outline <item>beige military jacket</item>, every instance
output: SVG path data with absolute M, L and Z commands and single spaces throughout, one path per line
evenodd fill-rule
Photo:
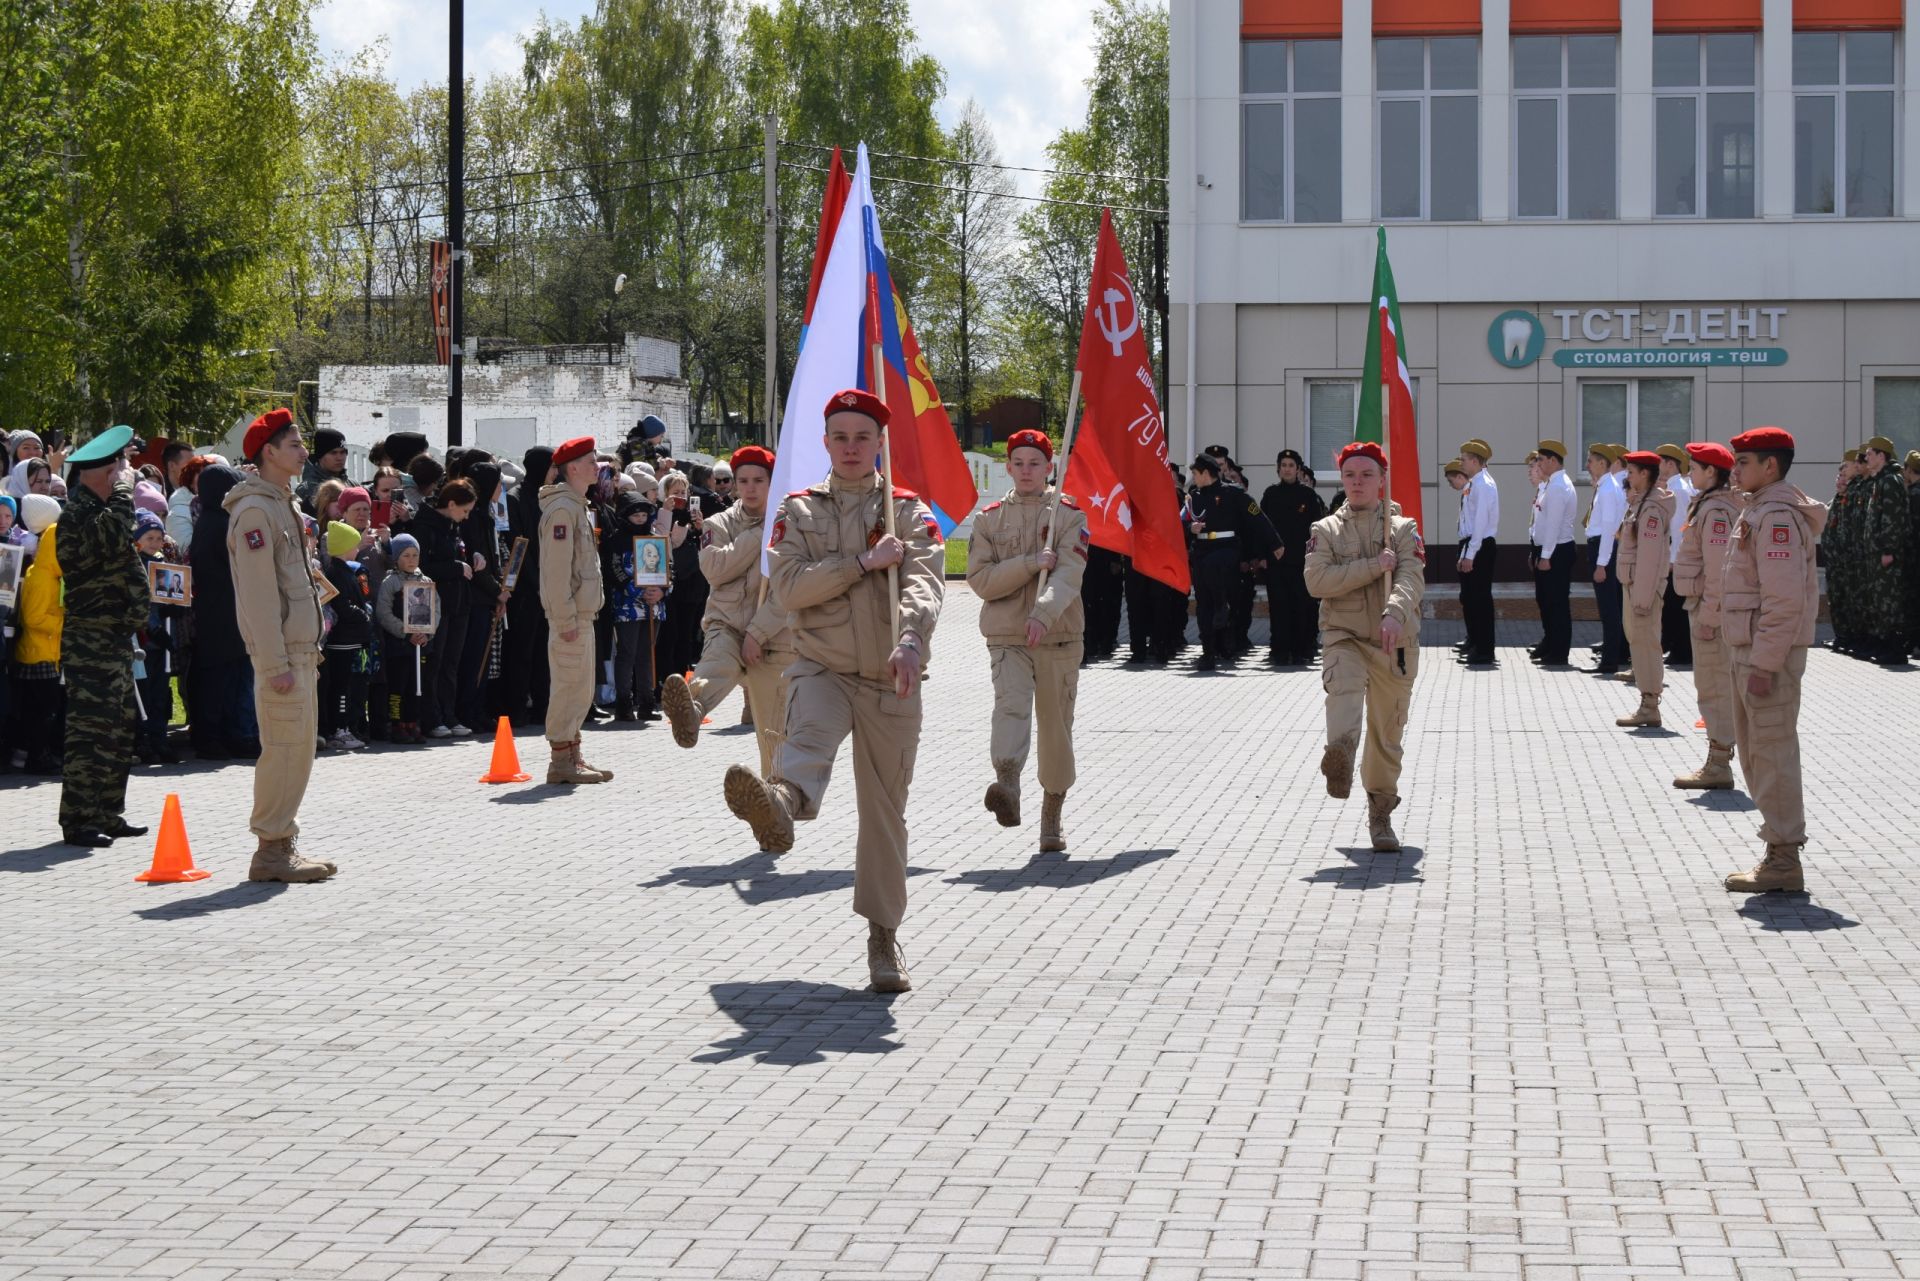
M 773 607 L 770 596 L 762 602 L 761 551 L 767 524 L 763 517 L 750 516 L 742 503 L 737 503 L 704 521 L 697 562 L 711 589 L 702 626 L 721 625 L 740 635 L 750 636 L 766 651 L 787 651 L 792 649 L 791 618 Z
M 856 560 L 884 530 L 882 477 L 876 475 L 851 482 L 836 477 L 784 498 L 772 532 L 770 601 L 776 609 L 792 614 L 795 653 L 828 670 L 880 683 L 892 682 L 886 667 L 893 645 L 886 572 L 863 573 Z M 902 629 L 919 635 L 924 666 L 931 658 L 931 638 L 944 596 L 944 543 L 928 507 L 908 491 L 893 492 L 898 535 L 906 549 L 898 574 Z
M 538 531 L 539 595 L 552 632 L 561 633 L 591 626 L 605 602 L 594 521 L 584 498 L 563 482 L 555 482 L 540 489 L 541 514 Z
M 1750 495 L 1735 525 L 1723 570 L 1721 609 L 1726 642 L 1732 647 L 1751 647 L 1750 666 L 1765 672 L 1783 672 L 1792 649 L 1809 647 L 1814 640 L 1819 594 L 1814 548 L 1826 521 L 1827 508 L 1790 483 L 1781 480 Z
M 274 485 L 256 475 L 249 475 L 229 492 L 222 505 L 230 516 L 227 541 L 234 582 L 237 622 L 257 676 L 271 679 L 290 670 L 297 656 L 318 655 L 323 631 L 321 607 L 303 521 L 290 488 Z
M 1644 614 L 1660 607 L 1670 568 L 1668 532 L 1675 504 L 1674 496 L 1666 489 L 1654 486 L 1636 502 L 1630 499 L 1629 510 L 1619 529 L 1619 547 L 1616 566 L 1627 604 L 1636 612 Z
M 1685 598 L 1686 608 L 1694 614 L 1697 626 L 1718 628 L 1721 624 L 1721 596 L 1724 565 L 1739 507 L 1735 491 L 1724 487 L 1697 498 L 1691 506 L 1683 531 L 1679 554 L 1671 569 L 1675 591 Z
M 1361 513 L 1345 507 L 1313 524 L 1303 571 L 1307 590 L 1322 602 L 1320 624 L 1325 644 L 1348 638 L 1377 646 L 1383 616 L 1392 615 L 1400 625 L 1406 647 L 1417 646 L 1425 584 L 1425 546 L 1414 522 L 1396 514 L 1392 519 L 1392 539 L 1397 561 L 1390 583 L 1376 561 L 1382 549 L 1382 519 L 1377 507 Z
M 968 546 L 967 581 L 982 602 L 979 620 L 980 630 L 989 643 L 1025 645 L 1027 620 L 1036 618 L 1048 628 L 1042 644 L 1067 644 L 1083 639 L 1085 623 L 1081 590 L 1090 542 L 1085 514 L 1069 498 L 1060 495 L 1054 506 L 1059 530 L 1054 547 L 1059 564 L 1048 576 L 1044 594 L 1040 593 L 1038 555 L 1047 546 L 1047 514 L 1050 491 L 1029 497 L 1011 492 L 975 514 Z

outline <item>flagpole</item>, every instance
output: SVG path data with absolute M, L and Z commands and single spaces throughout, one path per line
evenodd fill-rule
M 1045 517 L 1047 532 L 1046 550 L 1052 552 L 1056 550 L 1057 534 L 1057 504 L 1062 491 L 1078 422 L 1079 402 L 1083 371 L 1076 368 L 1071 383 L 1067 418 L 1059 464 L 1059 476 L 1053 492 L 1049 495 Z M 1043 567 L 1038 577 L 1037 596 L 1044 593 L 1047 584 L 1048 570 Z
M 1381 496 L 1383 552 L 1391 547 L 1391 504 L 1389 479 L 1391 460 L 1390 444 L 1391 432 L 1391 385 L 1388 378 L 1383 342 L 1381 366 L 1381 453 L 1388 461 L 1388 466 L 1382 468 L 1383 491 Z M 1383 570 L 1383 576 L 1391 580 L 1392 570 Z M 1380 324 L 1378 304 L 1376 299 L 1376 325 Z
M 897 521 L 893 497 L 890 428 L 881 427 L 881 460 L 883 483 L 882 501 L 885 533 L 897 538 Z M 893 646 L 898 647 L 901 630 L 901 612 L 899 596 L 899 567 L 898 563 L 888 566 L 888 589 Z M 874 393 L 884 404 L 887 399 L 886 369 L 883 345 L 876 341 L 872 346 L 872 373 Z

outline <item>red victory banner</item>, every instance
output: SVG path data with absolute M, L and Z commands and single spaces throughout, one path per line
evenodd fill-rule
M 1131 557 L 1135 569 L 1177 590 L 1189 591 L 1191 581 L 1175 483 L 1167 465 L 1167 438 L 1141 326 L 1138 303 L 1108 210 L 1103 212 L 1076 368 L 1085 408 L 1061 489 L 1085 510 L 1093 544 Z
M 431 242 L 430 309 L 438 364 L 448 365 L 451 358 L 451 314 L 452 246 L 450 241 L 436 239 Z

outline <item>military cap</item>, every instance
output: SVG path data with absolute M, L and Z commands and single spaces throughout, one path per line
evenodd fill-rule
M 1625 452 L 1621 457 L 1621 461 L 1636 465 L 1651 467 L 1658 467 L 1661 456 L 1658 452 L 1643 450 Z
M 101 433 L 69 455 L 67 462 L 69 467 L 83 470 L 110 464 L 120 459 L 123 452 L 133 439 L 134 433 L 130 426 L 117 425 Z
M 1297 466 L 1306 467 L 1306 461 L 1298 451 L 1289 448 L 1280 450 L 1277 456 L 1277 462 L 1283 462 L 1290 459 L 1295 462 Z
M 1464 474 L 1464 469 L 1461 459 L 1456 458 L 1446 462 L 1443 466 L 1443 473 L 1447 475 Z
M 1679 444 L 1667 443 L 1659 446 L 1653 451 L 1657 456 L 1671 459 L 1680 464 L 1685 465 L 1688 461 L 1688 454 L 1686 449 Z
M 1904 466 L 1908 468 L 1920 469 L 1920 450 L 1911 450 L 1906 456 L 1904 462 Z
M 755 445 L 744 445 L 734 451 L 731 457 L 731 467 L 736 471 L 745 466 L 755 466 L 763 468 L 771 475 L 775 464 L 775 454 L 763 446 Z
M 1850 448 L 1843 451 L 1843 461 L 1848 462 L 1854 462 L 1858 460 L 1860 452 L 1859 448 Z
M 1378 464 L 1384 471 L 1388 466 L 1388 461 L 1385 453 L 1378 443 L 1370 441 L 1354 441 L 1343 447 L 1336 455 L 1336 466 L 1343 467 L 1346 461 L 1355 458 L 1370 459 Z
M 1462 459 L 1469 455 L 1479 458 L 1483 463 L 1491 460 L 1491 448 L 1483 439 L 1475 438 L 1463 443 L 1460 447 L 1460 455 Z
M 590 436 L 569 439 L 555 449 L 550 463 L 556 468 L 561 467 L 579 458 L 593 454 L 595 450 L 595 439 Z
M 1628 452 L 1622 445 L 1608 442 L 1591 445 L 1588 451 L 1589 455 L 1597 454 L 1610 462 L 1622 461 L 1626 456 Z
M 1717 468 L 1723 472 L 1730 471 L 1734 463 L 1733 454 L 1727 447 L 1714 442 L 1697 442 L 1686 445 L 1686 452 L 1694 462 Z
M 255 419 L 249 426 L 243 438 L 243 458 L 255 459 L 268 443 L 294 421 L 292 413 L 288 408 L 280 407 L 266 411 Z
M 1735 452 L 1790 450 L 1795 448 L 1794 438 L 1789 432 L 1776 426 L 1762 426 L 1737 435 L 1732 440 L 1731 445 Z
M 886 403 L 865 390 L 850 388 L 835 393 L 824 408 L 824 416 L 829 418 L 838 413 L 855 413 L 868 417 L 879 427 L 884 429 L 888 424 L 891 414 Z
M 1863 452 L 1867 450 L 1875 450 L 1891 457 L 1896 452 L 1892 441 L 1884 436 L 1876 436 L 1866 441 L 1861 448 Z
M 1014 433 L 1007 439 L 1007 449 L 1009 456 L 1014 449 L 1024 447 L 1039 450 L 1050 461 L 1054 453 L 1051 441 L 1043 432 L 1031 429 L 1025 429 Z
M 1536 448 L 1538 453 L 1552 456 L 1559 460 L 1564 461 L 1567 451 L 1565 444 L 1558 440 L 1552 439 L 1544 439 L 1539 441 Z

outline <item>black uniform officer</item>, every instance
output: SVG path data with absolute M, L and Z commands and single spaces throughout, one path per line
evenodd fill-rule
M 1089 547 L 1082 585 L 1082 592 L 1086 621 L 1084 644 L 1084 661 L 1098 661 L 1113 658 L 1117 645 L 1121 619 L 1127 558 L 1116 552 L 1094 545 Z
M 1189 490 L 1188 529 L 1192 539 L 1189 551 L 1195 594 L 1201 653 L 1196 668 L 1212 671 L 1219 658 L 1237 655 L 1232 616 L 1232 601 L 1243 561 L 1269 558 L 1279 541 L 1256 502 L 1241 488 L 1221 480 L 1221 461 L 1202 453 L 1189 468 L 1195 485 Z
M 1270 560 L 1267 578 L 1271 627 L 1270 661 L 1277 665 L 1305 665 L 1311 663 L 1317 646 L 1318 606 L 1303 583 L 1305 554 L 1313 523 L 1327 514 L 1324 502 L 1312 487 L 1301 455 L 1290 449 L 1281 451 L 1276 461 L 1280 480 L 1265 490 L 1259 506 L 1274 529 L 1280 543 Z

